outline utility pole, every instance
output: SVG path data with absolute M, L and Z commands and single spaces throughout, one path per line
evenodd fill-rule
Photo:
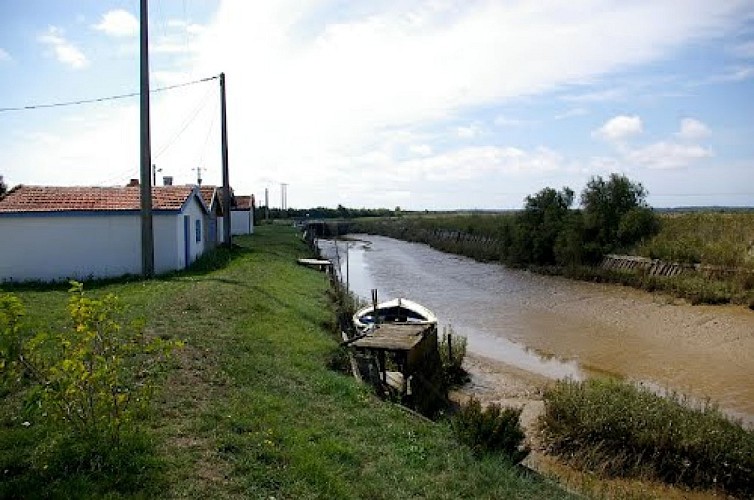
M 162 168 L 158 169 L 155 164 L 152 164 L 152 170 L 153 176 L 152 181 L 152 185 L 155 186 L 157 185 L 157 177 L 156 179 L 157 172 L 162 172 Z
M 203 169 L 201 166 L 198 166 L 192 170 L 196 170 L 197 174 L 197 183 L 200 187 L 202 183 L 202 180 L 201 173 Z
M 140 153 L 140 199 L 142 262 L 142 274 L 146 277 L 152 277 L 154 273 L 154 239 L 152 213 L 151 166 L 150 111 L 149 78 L 148 43 L 148 0 L 140 0 L 140 7 Z
M 223 196 L 222 200 L 223 216 L 224 221 L 223 225 L 225 246 L 231 248 L 232 244 L 231 237 L 231 212 L 229 175 L 228 162 L 227 126 L 226 105 L 226 99 L 225 76 L 224 71 L 219 76 L 220 82 L 221 104 L 221 142 L 222 164 L 222 171 L 223 185 L 222 190 Z
M 286 210 L 287 210 L 287 188 L 288 184 L 286 183 L 281 183 L 281 211 Z
M 265 187 L 265 220 L 269 220 L 269 189 Z

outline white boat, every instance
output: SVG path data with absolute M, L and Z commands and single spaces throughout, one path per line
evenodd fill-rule
M 437 318 L 433 312 L 420 304 L 404 298 L 397 298 L 377 304 L 377 323 L 425 325 L 437 324 Z M 370 305 L 361 309 L 354 314 L 353 319 L 354 324 L 357 330 L 362 331 L 369 329 L 374 325 L 375 321 L 374 307 Z

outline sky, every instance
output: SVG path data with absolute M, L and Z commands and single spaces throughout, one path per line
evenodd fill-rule
M 375 1 L 313 0 L 153 0 L 149 1 L 150 79 L 152 90 L 226 73 L 230 183 L 237 194 L 252 194 L 262 202 L 267 188 L 271 207 L 281 206 L 281 184 L 287 184 L 287 206 L 297 208 L 320 206 L 381 207 L 419 210 L 521 208 L 525 197 L 547 187 L 582 190 L 591 177 L 621 173 L 648 189 L 648 202 L 656 207 L 713 205 L 754 206 L 754 0 L 603 0 L 533 1 L 417 0 Z M 22 110 L 7 109 L 128 94 L 139 91 L 139 2 L 135 0 L 30 0 L 0 2 L 0 173 L 8 185 L 121 185 L 139 176 L 139 97 L 133 97 L 80 105 Z M 169 174 L 176 183 L 221 183 L 219 82 L 214 80 L 151 93 L 151 147 L 158 180 Z

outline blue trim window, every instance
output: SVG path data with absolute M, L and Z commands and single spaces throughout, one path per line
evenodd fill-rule
M 199 243 L 202 241 L 202 227 L 201 220 L 197 219 L 195 222 L 196 238 L 196 242 Z

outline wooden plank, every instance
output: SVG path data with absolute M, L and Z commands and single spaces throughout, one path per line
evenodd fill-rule
M 381 324 L 364 337 L 355 341 L 350 345 L 356 348 L 362 348 L 378 350 L 401 351 L 407 351 L 412 349 L 422 341 L 426 333 L 431 329 L 424 325 L 390 324 Z
M 357 362 L 352 351 L 349 350 L 348 354 L 350 365 L 351 365 L 352 373 L 357 381 L 362 382 L 363 380 L 360 373 Z M 349 340 L 348 336 L 346 332 L 342 331 L 341 334 L 344 341 L 348 341 Z

